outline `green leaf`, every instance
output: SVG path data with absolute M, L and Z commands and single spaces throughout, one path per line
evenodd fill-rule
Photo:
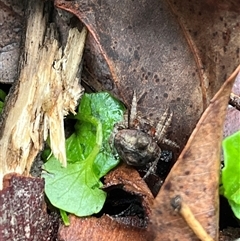
M 234 134 L 228 137 L 223 141 L 224 163 L 224 167 L 222 170 L 222 175 L 223 193 L 224 195 L 228 200 L 235 215 L 239 220 L 240 218 L 240 131 L 239 131 Z
M 2 90 L 0 88 L 0 99 L 3 103 L 4 102 L 6 97 L 6 93 Z
M 6 93 L 2 90 L 0 88 L 0 113 L 1 113 L 4 106 L 4 102 L 6 97 Z
M 101 190 L 102 184 L 99 179 L 103 176 L 110 170 L 117 165 L 119 161 L 118 157 L 113 155 L 113 146 L 109 141 L 112 132 L 115 124 L 123 119 L 123 114 L 125 109 L 122 104 L 107 93 L 98 93 L 96 94 L 85 94 L 81 100 L 77 115 L 75 117 L 77 121 L 75 127 L 75 131 L 66 141 L 67 167 L 63 168 L 56 158 L 52 157 L 45 163 L 44 168 L 47 171 L 42 175 L 45 179 L 45 191 L 51 203 L 60 209 L 78 216 L 87 216 L 100 211 L 105 201 L 106 196 L 105 192 Z
M 233 212 L 236 218 L 237 217 L 239 220 L 240 218 L 240 207 L 239 203 L 234 202 L 236 201 L 228 200 L 229 201 L 229 205 L 230 205 Z
M 4 104 L 1 100 L 0 102 L 0 114 L 2 112 L 4 105 Z
M 90 146 L 86 143 L 93 143 L 95 139 L 94 132 L 94 126 L 88 124 L 83 122 L 86 116 L 93 116 L 97 118 L 102 124 L 102 135 L 103 140 L 102 147 L 96 158 L 94 162 L 94 167 L 95 171 L 99 178 L 105 175 L 106 173 L 117 165 L 120 160 L 113 155 L 113 145 L 109 143 L 109 139 L 115 124 L 123 120 L 123 116 L 125 109 L 123 105 L 119 101 L 114 98 L 108 93 L 102 92 L 103 93 L 91 94 L 85 94 L 82 99 L 79 108 L 78 113 L 75 118 L 81 121 L 76 124 L 76 128 L 79 134 L 80 132 L 79 141 L 84 148 L 83 152 L 85 157 L 89 154 L 89 149 L 92 144 Z
M 98 180 L 86 161 L 75 163 L 74 164 L 70 163 L 68 164 L 67 168 L 63 168 L 60 163 L 55 157 L 51 157 L 47 163 L 44 166 L 48 173 L 42 174 L 45 179 L 45 191 L 49 199 L 53 205 L 67 212 L 72 213 L 78 216 L 87 216 L 100 211 L 104 203 L 106 195 L 105 192 L 99 189 L 102 185 L 100 181 Z

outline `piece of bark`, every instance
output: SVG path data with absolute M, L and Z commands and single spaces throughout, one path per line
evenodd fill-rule
M 105 177 L 103 189 L 109 193 L 108 189 L 109 190 L 117 189 L 118 188 L 123 190 L 137 197 L 141 200 L 141 204 L 144 214 L 143 220 L 138 220 L 134 218 L 131 220 L 132 215 L 128 215 L 125 217 L 115 217 L 114 219 L 120 222 L 130 225 L 132 222 L 132 226 L 143 227 L 147 227 L 151 210 L 153 203 L 154 198 L 151 192 L 145 182 L 140 176 L 138 172 L 132 167 L 131 167 L 124 164 L 119 166 L 108 174 Z
M 80 86 L 79 81 L 76 77 L 81 59 L 85 40 L 87 32 L 85 27 L 80 34 L 77 29 L 70 29 L 68 40 L 64 52 L 61 47 L 56 35 L 56 30 L 53 24 L 48 24 L 48 16 L 47 11 L 49 2 L 37 1 L 30 0 L 28 10 L 28 20 L 26 33 L 25 48 L 20 62 L 21 70 L 19 79 L 10 94 L 2 114 L 0 136 L 0 189 L 2 186 L 1 182 L 3 177 L 6 173 L 15 172 L 22 174 L 28 175 L 32 163 L 38 152 L 42 149 L 44 140 L 46 140 L 49 132 L 52 152 L 65 167 L 66 165 L 65 140 L 63 122 L 64 115 L 70 111 L 73 113 L 79 99 L 83 92 L 83 88 Z
M 56 240 L 58 225 L 59 225 L 58 216 L 54 215 L 49 215 L 46 210 L 46 206 L 44 200 L 44 182 L 42 179 L 38 178 L 25 177 L 13 174 L 9 174 L 4 177 L 3 186 L 3 190 L 0 191 L 0 240 L 8 241 L 12 240 L 39 241 Z

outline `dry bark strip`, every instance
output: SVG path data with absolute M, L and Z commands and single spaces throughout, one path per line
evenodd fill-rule
M 5 174 L 13 172 L 28 175 L 32 163 L 34 159 L 43 146 L 43 142 L 50 134 L 51 147 L 53 154 L 59 159 L 63 166 L 66 166 L 65 139 L 64 135 L 63 120 L 64 116 L 69 111 L 73 113 L 78 100 L 83 92 L 83 88 L 79 85 L 79 81 L 76 76 L 82 56 L 85 40 L 87 33 L 85 27 L 80 34 L 77 29 L 70 29 L 68 40 L 64 52 L 61 47 L 56 35 L 56 31 L 53 24 L 48 25 L 47 2 L 31 0 L 26 14 L 28 17 L 25 43 L 25 47 L 20 64 L 20 71 L 19 79 L 11 92 L 2 115 L 0 135 L 0 187 L 2 187 L 2 179 Z

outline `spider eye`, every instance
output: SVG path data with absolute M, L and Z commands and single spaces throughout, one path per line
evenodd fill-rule
M 146 137 L 148 136 L 140 136 L 139 138 L 138 136 L 137 143 L 137 147 L 140 148 L 144 148 L 148 146 L 149 142 L 148 138 Z

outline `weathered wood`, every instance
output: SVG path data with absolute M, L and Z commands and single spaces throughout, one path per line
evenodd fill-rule
M 65 139 L 64 135 L 63 118 L 69 111 L 73 113 L 78 101 L 82 94 L 83 90 L 76 76 L 82 56 L 87 30 L 84 28 L 81 33 L 76 29 L 71 29 L 65 49 L 63 51 L 57 38 L 54 24 L 48 24 L 48 16 L 43 1 L 37 1 L 31 0 L 29 2 L 27 27 L 24 52 L 22 56 L 21 67 L 19 78 L 14 90 L 8 100 L 3 113 L 4 121 L 1 126 L 0 147 L 0 187 L 2 187 L 2 179 L 5 174 L 12 172 L 28 175 L 32 163 L 38 153 L 43 148 L 43 143 L 49 133 L 52 152 L 59 160 L 66 167 Z
M 5 241 L 15 240 L 34 241 L 52 241 L 56 240 L 59 221 L 59 218 L 57 214 L 52 212 L 47 212 L 47 208 L 44 199 L 44 180 L 37 178 L 26 177 L 14 174 L 9 174 L 4 176 L 3 185 L 3 190 L 0 191 L 0 240 Z

